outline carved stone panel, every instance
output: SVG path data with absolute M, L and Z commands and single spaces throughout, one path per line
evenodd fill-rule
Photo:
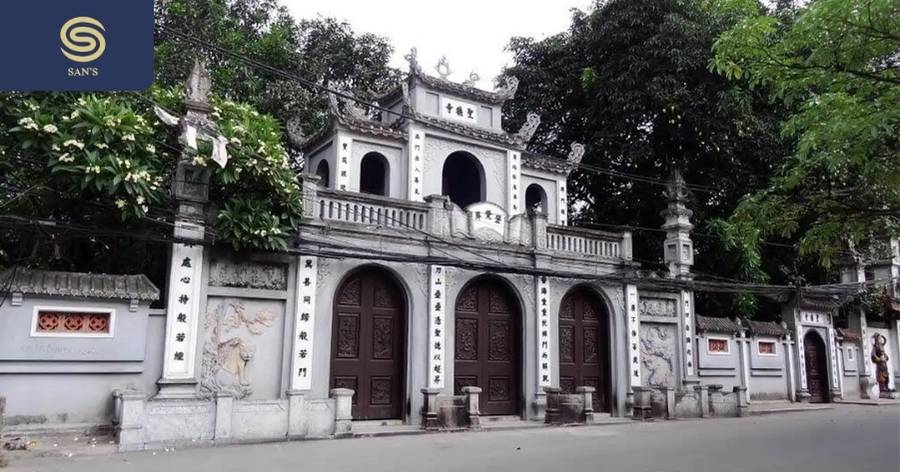
M 642 368 L 641 372 L 642 384 L 646 386 L 667 386 L 672 387 L 676 386 L 675 370 L 677 338 L 677 329 L 676 325 L 652 323 L 641 323 L 640 328 L 640 347 Z
M 677 313 L 676 300 L 660 298 L 641 298 L 639 304 L 641 317 L 642 316 L 676 317 Z
M 208 398 L 218 393 L 229 393 L 240 399 L 273 399 L 279 397 L 282 355 L 284 306 L 282 301 L 266 301 L 229 298 L 210 297 L 205 322 L 206 337 L 204 342 L 200 386 L 201 396 Z
M 210 264 L 209 286 L 274 290 L 287 290 L 287 265 L 278 263 L 244 262 L 223 258 L 219 259 L 213 259 Z

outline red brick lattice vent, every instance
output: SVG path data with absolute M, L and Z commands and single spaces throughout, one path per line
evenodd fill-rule
M 108 334 L 110 329 L 110 313 L 83 313 L 51 312 L 42 312 L 38 313 L 37 327 L 36 331 L 40 333 L 74 333 L 97 334 Z

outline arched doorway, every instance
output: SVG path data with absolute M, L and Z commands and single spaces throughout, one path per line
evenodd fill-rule
M 806 370 L 807 389 L 809 393 L 811 402 L 829 402 L 828 371 L 826 353 L 826 348 L 821 336 L 814 332 L 810 331 L 804 337 L 805 370 Z
M 378 153 L 370 152 L 365 155 L 361 161 L 360 170 L 360 192 L 365 193 L 384 196 L 388 196 L 389 192 L 389 165 L 385 157 Z
M 330 382 L 331 388 L 349 388 L 355 391 L 352 406 L 352 419 L 395 419 L 402 418 L 404 402 L 406 315 L 406 304 L 402 289 L 391 274 L 382 269 L 371 267 L 356 271 L 342 283 L 336 292 L 332 336 L 331 378 Z
M 449 197 L 451 201 L 464 209 L 471 204 L 485 200 L 485 181 L 483 168 L 476 158 L 468 153 L 459 151 L 451 154 L 445 161 L 442 172 L 442 195 Z
M 325 160 L 321 160 L 317 166 L 316 171 L 316 175 L 321 178 L 320 185 L 325 188 L 330 188 L 330 170 L 328 162 Z
M 559 365 L 560 387 L 563 393 L 575 393 L 575 389 L 580 386 L 594 387 L 593 406 L 594 410 L 600 412 L 611 412 L 611 391 L 609 318 L 603 302 L 591 289 L 582 286 L 570 291 L 562 300 L 559 313 Z
M 548 214 L 547 203 L 547 195 L 543 188 L 538 184 L 532 184 L 527 187 L 525 196 L 526 198 L 526 209 L 529 214 L 540 213 L 545 215 Z
M 520 373 L 521 318 L 519 306 L 509 288 L 500 281 L 492 278 L 481 278 L 467 285 L 457 298 L 455 309 L 455 371 L 454 388 L 457 395 L 464 386 L 477 386 L 483 389 L 480 398 L 480 410 L 483 415 L 520 415 L 521 380 Z

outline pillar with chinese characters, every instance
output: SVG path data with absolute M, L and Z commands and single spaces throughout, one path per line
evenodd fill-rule
M 174 237 L 169 268 L 164 357 L 162 378 L 157 382 L 160 388 L 157 398 L 191 398 L 195 396 L 197 380 L 196 375 L 198 348 L 198 336 L 204 263 L 205 214 L 208 197 L 209 175 L 207 169 L 193 165 L 193 156 L 196 151 L 196 141 L 199 130 L 209 125 L 208 117 L 213 109 L 209 104 L 210 76 L 203 62 L 196 62 L 188 79 L 179 131 L 183 151 L 178 160 L 173 190 L 177 208 L 174 224 Z

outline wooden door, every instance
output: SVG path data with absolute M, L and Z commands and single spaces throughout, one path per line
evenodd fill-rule
M 810 397 L 810 402 L 827 402 L 829 397 L 828 380 L 828 371 L 825 346 L 820 336 L 810 332 L 804 337 L 805 365 L 807 383 L 807 387 Z
M 520 316 L 517 304 L 507 288 L 497 281 L 487 279 L 471 284 L 458 296 L 455 311 L 455 372 L 454 389 L 458 395 L 464 386 L 477 386 L 482 388 L 480 399 L 480 410 L 482 415 L 519 415 L 521 390 L 520 371 Z
M 369 269 L 357 273 L 342 284 L 336 294 L 332 337 L 331 388 L 353 388 L 352 419 L 402 419 L 404 401 L 405 359 L 405 304 L 402 292 L 390 274 L 378 269 Z
M 559 352 L 560 386 L 562 393 L 575 393 L 576 387 L 587 386 L 595 388 L 593 399 L 594 412 L 611 412 L 610 402 L 609 321 L 601 300 L 587 288 L 579 288 L 567 295 L 561 303 L 559 315 Z

